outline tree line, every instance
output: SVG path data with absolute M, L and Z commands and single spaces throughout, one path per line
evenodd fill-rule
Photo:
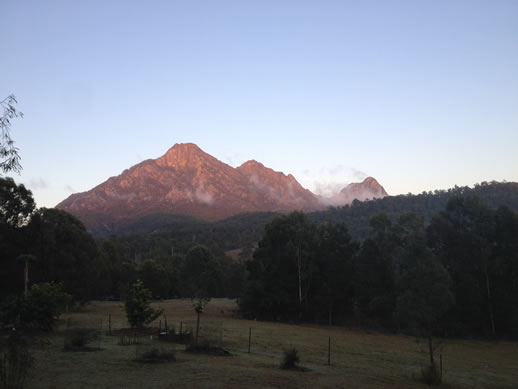
M 395 331 L 404 329 L 447 336 L 518 336 L 518 216 L 507 207 L 490 208 L 475 197 L 450 198 L 444 210 L 433 216 L 429 224 L 425 225 L 424 217 L 413 213 L 404 214 L 394 221 L 382 212 L 371 219 L 368 236 L 361 244 L 353 240 L 344 223 L 328 223 L 314 224 L 301 212 L 278 217 L 268 224 L 251 261 L 247 262 L 248 278 L 247 288 L 240 300 L 240 310 L 245 317 L 272 320 L 312 322 L 381 328 Z
M 196 238 L 178 242 L 159 234 L 144 234 L 140 236 L 94 240 L 79 220 L 63 211 L 36 207 L 30 191 L 10 178 L 0 178 L 0 296 L 21 295 L 27 283 L 31 285 L 47 282 L 59 283 L 64 291 L 79 303 L 94 299 L 122 299 L 130 285 L 140 278 L 155 298 L 206 296 L 238 298 L 243 316 L 270 320 L 301 321 L 390 329 L 419 328 L 450 336 L 476 335 L 515 336 L 518 326 L 518 228 L 517 215 L 505 205 L 494 209 L 473 196 L 450 197 L 443 210 L 428 218 L 414 213 L 401 214 L 397 217 L 381 212 L 371 218 L 366 238 L 361 241 L 353 239 L 345 222 L 315 222 L 307 215 L 296 213 L 275 217 L 269 222 L 261 216 L 265 226 L 256 249 L 248 248 L 251 259 L 244 261 L 227 257 L 223 250 L 200 245 Z M 237 217 L 233 222 L 242 225 Z
M 190 297 L 202 289 L 212 297 L 237 297 L 243 289 L 245 280 L 245 268 L 243 263 L 212 252 L 207 247 L 193 243 L 175 246 L 168 241 L 161 241 L 150 249 L 139 251 L 137 247 L 129 245 L 127 241 L 112 239 L 95 241 L 81 222 L 72 215 L 57 209 L 37 208 L 31 193 L 23 184 L 16 184 L 12 178 L 0 178 L 0 296 L 23 294 L 26 282 L 30 285 L 47 282 L 59 283 L 64 291 L 72 296 L 75 302 L 83 303 L 93 299 L 123 299 L 129 285 L 140 278 L 155 298 Z

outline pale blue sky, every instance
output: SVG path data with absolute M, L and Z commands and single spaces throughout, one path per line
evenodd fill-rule
M 518 181 L 518 0 L 418 1 L 250 1 L 45 1 L 1 0 L 0 5 L 0 34 L 2 41 L 0 68 L 0 98 L 14 92 L 26 117 L 13 123 L 12 135 L 21 151 L 23 170 L 15 179 L 32 189 L 39 206 L 53 206 L 75 191 L 85 191 L 146 158 L 157 158 L 176 142 L 193 142 L 217 158 L 236 167 L 250 158 L 297 178 L 306 187 L 312 190 L 343 186 L 359 177 L 356 170 L 377 178 L 390 194 L 413 193 L 492 180 Z

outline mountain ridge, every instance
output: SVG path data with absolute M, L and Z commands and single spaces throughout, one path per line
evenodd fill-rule
M 72 194 L 55 207 L 71 213 L 80 219 L 91 229 L 100 224 L 111 230 L 128 220 L 151 214 L 164 213 L 183 215 L 209 221 L 214 221 L 249 212 L 274 212 L 283 213 L 297 210 L 309 212 L 325 209 L 328 205 L 325 200 L 302 186 L 293 175 L 276 171 L 255 160 L 249 160 L 235 168 L 206 153 L 193 143 L 180 143 L 169 148 L 165 154 L 156 159 L 147 159 L 123 171 L 120 175 L 111 177 L 88 191 Z M 362 183 L 357 183 L 354 195 L 362 200 L 375 197 L 373 193 L 388 195 L 375 179 L 368 178 L 363 182 L 374 183 L 380 187 L 375 190 L 369 189 L 369 196 L 361 194 Z M 346 190 L 350 185 L 341 190 Z

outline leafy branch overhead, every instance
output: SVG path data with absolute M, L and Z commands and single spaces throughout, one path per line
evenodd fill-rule
M 11 171 L 16 172 L 20 172 L 22 168 L 20 164 L 20 160 L 19 149 L 15 146 L 10 134 L 10 128 L 12 120 L 19 117 L 23 119 L 23 113 L 17 110 L 15 106 L 17 103 L 16 97 L 12 94 L 0 102 L 2 110 L 2 114 L 0 118 L 0 170 L 6 173 Z

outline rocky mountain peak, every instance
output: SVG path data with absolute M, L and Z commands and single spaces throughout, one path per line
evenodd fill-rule
M 156 160 L 156 163 L 160 166 L 167 166 L 176 169 L 183 169 L 187 167 L 196 167 L 204 163 L 204 162 L 209 164 L 217 162 L 222 163 L 203 151 L 196 144 L 190 143 L 179 143 L 170 148 L 164 155 Z
M 295 210 L 313 211 L 325 208 L 328 204 L 307 189 L 303 188 L 293 175 L 273 170 L 254 160 L 250 160 L 235 168 L 218 160 L 191 143 L 173 145 L 162 157 L 144 161 L 122 172 L 119 176 L 113 177 L 86 192 L 72 195 L 56 206 L 79 217 L 90 229 L 109 228 L 111 232 L 128 222 L 147 215 L 164 213 L 182 215 L 208 220 L 217 220 L 244 213 L 257 212 L 287 212 Z M 356 198 L 360 200 L 385 197 L 387 194 L 374 178 L 369 177 L 361 183 L 350 184 L 339 193 L 338 205 L 349 203 Z
M 356 199 L 362 201 L 378 198 L 384 198 L 388 195 L 384 188 L 380 185 L 376 179 L 372 177 L 367 177 L 360 183 L 352 183 L 343 188 L 340 192 L 340 196 L 346 203 L 350 203 Z

